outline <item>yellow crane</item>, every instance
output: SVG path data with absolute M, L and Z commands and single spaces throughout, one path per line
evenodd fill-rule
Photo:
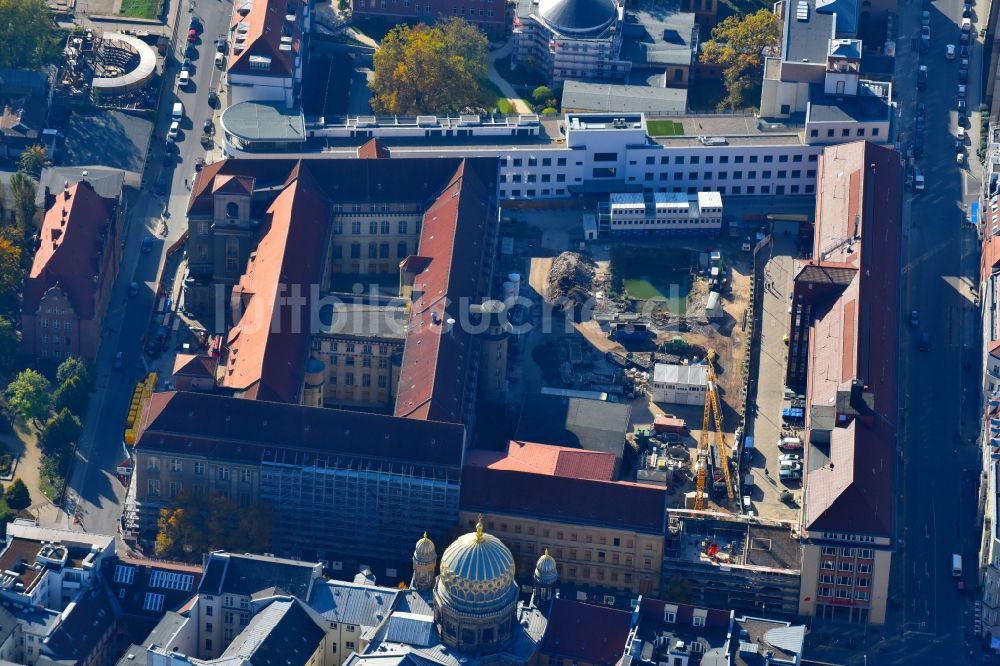
M 715 350 L 709 350 L 706 358 L 707 374 L 707 387 L 702 426 L 697 453 L 697 483 L 695 503 L 695 510 L 703 510 L 705 506 L 705 492 L 710 451 L 709 446 L 709 426 L 714 423 L 715 430 L 715 442 L 718 466 L 722 468 L 729 499 L 734 500 L 733 485 L 731 481 L 729 465 L 729 458 L 726 448 L 722 423 L 722 416 L 717 396 L 716 387 L 715 361 L 717 357 Z

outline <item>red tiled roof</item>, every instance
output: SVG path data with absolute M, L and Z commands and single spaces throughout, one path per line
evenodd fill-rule
M 373 159 L 390 158 L 390 153 L 388 148 L 379 138 L 372 138 L 358 148 L 358 157 L 364 159 Z
M 893 536 L 896 496 L 895 464 L 896 455 L 897 380 L 896 369 L 898 337 L 902 163 L 898 152 L 872 144 L 861 142 L 826 148 L 820 164 L 820 182 L 816 224 L 816 253 L 844 253 L 859 267 L 854 277 L 829 307 L 817 312 L 810 336 L 809 403 L 828 405 L 837 394 L 860 382 L 874 397 L 874 415 L 868 418 L 852 417 L 837 421 L 831 436 L 829 463 L 807 474 L 803 523 L 806 530 L 835 531 Z M 843 173 L 851 173 L 848 208 L 833 195 L 844 186 Z M 846 233 L 856 238 L 850 246 L 842 241 Z M 860 221 L 860 232 L 854 231 L 855 218 Z
M 291 74 L 301 47 L 301 28 L 306 4 L 300 0 L 253 0 L 245 16 L 239 9 L 239 4 L 234 8 L 229 38 L 230 48 L 228 71 L 265 76 L 286 76 Z M 251 55 L 271 58 L 270 68 L 266 70 L 253 69 L 249 64 Z M 246 34 L 242 51 L 237 52 L 234 47 L 237 36 Z M 280 50 L 282 36 L 290 38 L 290 50 Z M 292 21 L 286 21 L 286 14 L 295 17 Z M 247 26 L 245 32 L 238 30 L 241 25 Z
M 614 476 L 617 460 L 613 454 L 551 445 L 511 440 L 506 453 L 486 450 L 471 450 L 467 452 L 466 465 L 473 467 L 481 467 L 497 470 L 517 471 L 554 476 L 605 481 L 611 481 Z
M 461 510 L 491 513 L 507 513 L 536 517 L 577 524 L 610 526 L 661 535 L 664 530 L 666 503 L 666 488 L 632 483 L 573 478 L 481 467 L 466 465 L 463 469 L 463 479 L 460 502 Z
M 246 272 L 233 290 L 233 303 L 242 302 L 242 316 L 229 333 L 223 385 L 244 392 L 246 398 L 298 403 L 298 394 L 301 388 L 309 338 L 311 288 L 322 271 L 323 250 L 327 227 L 327 206 L 318 187 L 310 176 L 300 173 L 298 178 L 278 195 L 268 210 L 270 225 L 250 258 Z M 301 307 L 282 302 L 288 298 L 301 300 Z
M 252 194 L 253 188 L 253 178 L 244 176 L 221 175 L 212 180 L 212 194 L 222 193 L 243 194 L 245 195 Z
M 460 423 L 466 416 L 469 349 L 472 342 L 468 333 L 459 323 L 464 320 L 458 310 L 482 298 L 485 279 L 485 246 L 489 241 L 493 190 L 487 190 L 476 170 L 468 168 L 468 160 L 462 160 L 449 182 L 423 215 L 418 254 L 432 259 L 415 278 L 408 337 L 405 344 L 395 409 L 396 416 Z
M 78 318 L 83 319 L 94 318 L 96 310 L 96 277 L 100 268 L 99 256 L 107 250 L 106 245 L 112 228 L 115 203 L 98 195 L 87 181 L 82 180 L 64 192 L 59 192 L 49 204 L 42 223 L 39 247 L 35 255 L 30 273 L 25 282 L 23 310 L 28 313 L 36 312 L 45 293 L 58 284 L 66 293 Z
M 606 606 L 590 604 L 556 597 L 553 603 L 540 651 L 561 663 L 563 659 L 585 662 L 597 666 L 617 664 L 624 654 L 631 624 L 631 613 Z
M 173 368 L 172 375 L 196 378 L 210 378 L 214 380 L 216 376 L 216 370 L 219 360 L 217 357 L 211 357 L 202 355 L 186 354 L 181 353 L 176 356 Z

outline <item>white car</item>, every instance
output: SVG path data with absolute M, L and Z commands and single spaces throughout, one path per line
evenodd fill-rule
M 954 44 L 946 44 L 946 59 L 951 60 L 955 59 L 956 55 L 956 48 Z
M 182 88 L 186 87 L 190 82 L 190 75 L 188 70 L 182 70 L 178 76 L 178 86 Z
M 963 166 L 965 163 L 965 156 L 964 152 L 961 152 L 956 154 L 956 162 L 959 166 Z
M 965 138 L 966 134 L 965 128 L 963 126 L 959 125 L 957 129 L 957 137 L 961 140 Z
M 781 454 L 778 459 L 780 463 L 796 463 L 801 461 L 801 454 L 789 453 L 787 454 Z
M 175 121 L 171 123 L 166 136 L 167 142 L 172 143 L 176 140 L 179 134 L 179 121 Z
M 961 31 L 970 31 L 972 26 L 971 18 L 963 18 L 961 26 Z

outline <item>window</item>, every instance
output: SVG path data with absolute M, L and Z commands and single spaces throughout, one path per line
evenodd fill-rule
M 824 569 L 831 570 L 835 569 L 835 565 L 832 561 L 824 560 L 822 564 L 822 568 Z
M 698 627 L 705 627 L 705 616 L 693 616 L 693 626 Z
M 182 461 L 178 459 L 170 459 L 170 472 L 182 472 Z
M 134 566 L 122 565 L 120 564 L 116 566 L 113 579 L 114 583 L 129 585 L 133 582 L 136 569 Z
M 826 587 L 819 588 L 818 596 L 827 597 L 833 597 L 832 588 Z
M 361 222 L 359 221 L 353 221 L 352 224 L 352 234 L 357 235 L 361 233 Z
M 616 162 L 618 158 L 617 153 L 611 152 L 606 152 L 602 153 L 595 153 L 593 159 L 594 162 Z
M 211 606 L 206 606 L 205 613 L 207 617 L 211 617 L 213 616 L 214 608 Z
M 386 235 L 390 233 L 390 221 L 383 221 L 380 226 L 380 230 L 381 234 Z
M 205 464 L 202 462 L 194 462 L 194 474 L 199 475 L 204 474 Z
M 801 170 L 793 170 L 791 173 L 791 177 L 794 178 L 800 178 L 801 176 Z
M 777 176 L 779 179 L 788 177 L 787 176 L 787 171 L 783 170 L 779 170 L 777 173 Z
M 205 649 L 208 650 L 212 650 L 213 644 L 211 639 L 206 639 L 205 642 Z
M 872 128 L 871 136 L 873 137 L 877 137 L 879 134 L 879 128 L 875 127 L 876 128 Z
M 355 643 L 352 641 L 345 641 L 345 648 L 349 650 L 354 650 L 355 648 Z
M 700 162 L 700 157 L 698 156 L 691 156 L 690 161 L 689 163 L 693 165 L 701 163 Z
M 355 242 L 351 244 L 350 251 L 350 258 L 355 259 L 360 259 L 360 243 Z
M 251 471 L 248 469 L 240 469 L 240 481 L 243 483 L 251 483 Z
M 664 622 L 672 624 L 676 622 L 676 613 L 668 610 L 664 611 Z
M 567 162 L 566 158 L 557 158 L 557 166 L 566 166 Z
M 802 162 L 802 156 L 801 154 L 797 154 L 792 156 L 792 161 L 795 162 Z
M 369 224 L 369 235 L 377 235 L 379 226 L 377 221 L 370 221 Z
M 217 480 L 222 481 L 230 481 L 230 472 L 229 468 L 223 467 L 219 467 L 217 470 Z
M 810 131 L 810 137 L 814 138 L 818 137 L 818 131 L 817 129 L 813 129 L 811 130 Z
M 147 461 L 147 470 L 159 470 L 159 458 L 155 456 L 150 456 Z
M 379 247 L 379 258 L 389 258 L 389 242 L 382 242 Z
M 378 244 L 374 242 L 370 242 L 368 245 L 368 258 L 371 259 L 377 258 L 378 248 Z
M 206 622 L 205 627 L 206 634 L 207 633 L 212 633 L 213 629 L 213 624 L 210 622 Z

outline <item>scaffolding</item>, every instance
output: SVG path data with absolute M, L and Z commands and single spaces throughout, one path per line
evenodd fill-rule
M 276 511 L 275 544 L 290 552 L 315 551 L 326 559 L 372 559 L 407 562 L 411 558 L 414 536 L 424 532 L 443 541 L 458 522 L 460 468 L 394 460 L 364 459 L 342 455 L 276 449 L 262 452 L 260 498 Z

